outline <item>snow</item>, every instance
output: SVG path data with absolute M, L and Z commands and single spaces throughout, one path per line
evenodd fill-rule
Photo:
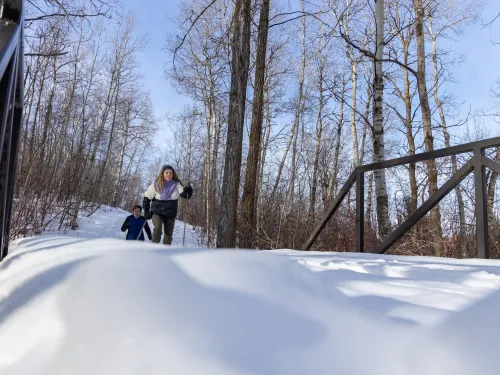
M 89 217 L 85 213 L 79 215 L 79 227 L 75 230 L 66 229 L 62 230 L 51 229 L 42 233 L 42 236 L 52 236 L 54 234 L 80 238 L 112 238 L 125 239 L 126 232 L 121 232 L 121 227 L 126 217 L 132 213 L 121 209 L 103 205 Z M 172 246 L 183 244 L 184 230 L 184 223 L 180 220 L 176 220 L 172 241 Z M 190 225 L 186 225 L 185 246 L 194 247 L 198 247 L 198 243 L 195 228 Z M 153 228 L 152 220 L 147 221 L 152 232 Z
M 176 223 L 174 246 L 124 240 L 119 228 L 128 212 L 104 208 L 81 221 L 79 233 L 45 233 L 41 236 L 16 240 L 9 255 L 0 265 L 0 374 L 224 374 L 301 375 L 307 374 L 488 375 L 498 373 L 500 286 L 500 262 L 491 260 L 458 260 L 442 258 L 386 256 L 370 254 L 280 251 L 252 251 L 198 248 L 194 229 L 187 224 L 186 235 L 190 245 L 182 247 L 183 222 Z

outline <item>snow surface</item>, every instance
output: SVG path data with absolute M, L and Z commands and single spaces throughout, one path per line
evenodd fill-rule
M 124 221 L 132 213 L 121 209 L 103 205 L 89 217 L 84 213 L 80 213 L 79 218 L 79 226 L 77 230 L 64 229 L 64 230 L 49 229 L 42 233 L 42 236 L 65 235 L 65 236 L 81 238 L 112 238 L 125 239 L 127 232 L 121 232 L 121 227 Z M 184 230 L 184 223 L 180 220 L 176 220 L 172 241 L 172 246 L 183 244 Z M 198 247 L 198 243 L 194 227 L 190 225 L 186 225 L 185 246 L 194 247 Z M 153 232 L 153 227 L 152 220 L 148 220 L 149 227 Z M 147 236 L 145 236 L 148 243 Z
M 192 247 L 168 246 L 124 240 L 119 228 L 124 219 L 125 211 L 105 208 L 83 221 L 78 234 L 38 236 L 15 241 L 8 256 L 0 265 L 0 374 L 184 374 L 223 375 L 227 374 L 298 375 L 321 374 L 447 375 L 498 374 L 500 286 L 500 261 L 458 260 L 438 258 L 383 256 L 370 254 L 276 251 L 210 250 Z M 196 243 L 193 229 L 188 224 L 186 233 L 191 243 Z M 183 225 L 176 223 L 177 239 L 182 243 Z

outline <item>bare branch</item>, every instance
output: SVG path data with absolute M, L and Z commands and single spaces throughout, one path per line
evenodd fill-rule
M 191 23 L 190 27 L 188 29 L 181 40 L 180 44 L 174 49 L 173 57 L 172 61 L 174 65 L 174 71 L 175 69 L 175 59 L 177 52 L 183 45 L 186 39 L 200 17 L 218 0 L 212 0 L 195 18 Z
M 278 14 L 272 17 L 270 20 L 271 21 L 280 16 L 285 15 L 299 14 L 301 15 L 273 24 L 269 24 L 269 29 L 273 27 L 281 25 L 304 17 L 305 16 L 309 16 L 314 18 L 325 26 L 327 26 L 331 28 L 330 24 L 327 23 L 322 20 L 318 15 L 328 13 L 325 11 L 319 11 L 314 13 L 303 11 L 292 11 L 294 12 L 290 12 Z
M 49 57 L 53 57 L 60 56 L 68 54 L 68 52 L 53 52 L 51 53 L 25 53 L 24 56 L 38 56 Z
M 341 31 L 340 30 L 340 34 L 345 41 L 354 48 L 366 56 L 370 57 L 371 59 L 375 59 L 375 55 L 371 52 L 361 47 L 360 47 L 353 42 Z M 395 59 L 389 58 L 385 58 L 380 60 L 380 61 L 387 62 L 391 62 L 396 64 L 406 69 L 410 72 L 417 77 L 417 73 L 414 69 L 403 63 Z
M 45 14 L 37 17 L 31 18 L 26 18 L 25 21 L 28 22 L 43 20 L 48 18 L 57 17 L 75 17 L 84 18 L 93 17 L 97 17 L 101 16 L 108 17 L 108 15 L 104 13 L 97 13 L 93 14 L 79 13 L 59 13 Z
M 491 26 L 500 16 L 500 11 L 491 21 L 485 24 L 480 28 L 483 29 L 488 26 Z

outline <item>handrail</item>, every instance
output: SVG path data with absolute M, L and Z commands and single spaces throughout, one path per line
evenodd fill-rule
M 429 160 L 437 158 L 450 156 L 468 152 L 472 152 L 476 149 L 482 149 L 500 146 L 500 137 L 492 138 L 460 145 L 443 148 L 432 151 L 416 154 L 380 162 L 363 165 L 358 167 L 359 170 L 366 172 L 380 169 L 384 169 L 397 166 Z
M 22 27 L 22 25 L 11 23 L 4 25 L 0 25 L 0 46 L 2 45 L 2 41 L 6 39 L 5 43 L 0 51 L 0 77 L 3 77 L 10 61 L 18 46 Z M 5 38 L 5 34 L 9 34 L 7 38 Z
M 0 262 L 8 252 L 8 243 L 17 166 L 20 130 L 22 121 L 23 107 L 23 80 L 24 70 L 23 42 L 24 4 L 23 0 L 1 1 L 0 12 Z
M 500 164 L 484 155 L 484 149 L 494 147 L 500 147 L 500 137 L 483 140 L 408 156 L 380 162 L 359 166 L 354 169 L 307 240 L 302 246 L 300 250 L 309 250 L 330 219 L 336 211 L 351 188 L 356 183 L 356 252 L 364 252 L 364 172 L 387 168 L 449 156 L 456 155 L 461 153 L 472 152 L 473 156 L 469 161 L 435 192 L 397 228 L 386 238 L 382 240 L 381 244 L 370 252 L 383 254 L 412 227 L 435 206 L 469 174 L 474 170 L 476 202 L 475 206 L 476 220 L 476 230 L 477 256 L 481 258 L 489 258 L 488 228 L 488 215 L 486 207 L 486 188 L 485 167 L 500 174 Z

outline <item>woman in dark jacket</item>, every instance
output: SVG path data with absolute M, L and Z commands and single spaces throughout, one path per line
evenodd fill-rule
M 152 238 L 152 242 L 159 243 L 162 235 L 162 225 L 164 234 L 163 244 L 171 245 L 173 232 L 178 209 L 178 198 L 181 197 L 187 199 L 191 197 L 193 191 L 189 184 L 184 187 L 177 175 L 173 167 L 169 165 L 164 165 L 154 183 L 150 185 L 146 192 L 144 193 L 143 204 L 146 219 L 152 219 L 154 228 Z

